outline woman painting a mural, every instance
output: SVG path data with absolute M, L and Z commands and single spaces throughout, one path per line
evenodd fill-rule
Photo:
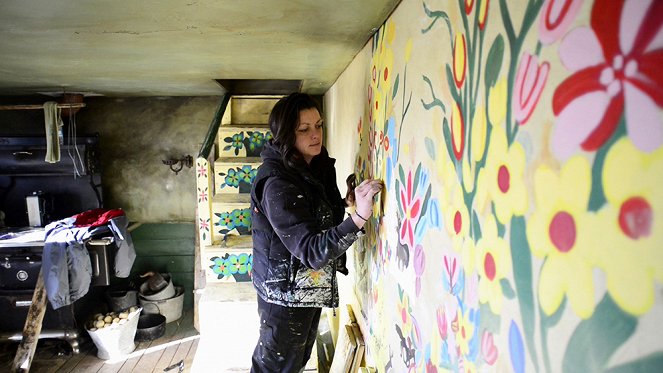
M 356 187 L 354 200 L 355 212 L 344 220 L 345 203 L 337 187 L 334 163 L 323 146 L 322 118 L 316 102 L 307 94 L 293 93 L 277 102 L 269 117 L 269 126 L 274 136 L 261 153 L 263 163 L 259 170 L 251 191 L 253 251 L 253 282 L 258 294 L 258 310 L 260 321 L 260 336 L 252 358 L 252 372 L 298 372 L 303 370 L 310 356 L 315 339 L 322 307 L 338 307 L 337 271 L 347 274 L 345 266 L 345 252 L 357 238 L 360 231 L 372 213 L 373 197 L 383 188 L 380 180 L 365 180 Z

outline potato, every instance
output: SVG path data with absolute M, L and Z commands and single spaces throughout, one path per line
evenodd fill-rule
M 108 317 L 107 315 L 104 319 L 103 318 L 104 322 L 109 323 L 111 323 L 113 319 L 110 315 Z
M 129 315 L 129 313 L 127 312 L 123 312 L 119 314 L 119 318 L 122 319 L 127 319 Z
M 105 324 L 106 323 L 102 320 L 99 320 L 94 323 L 94 327 L 99 328 L 103 328 Z

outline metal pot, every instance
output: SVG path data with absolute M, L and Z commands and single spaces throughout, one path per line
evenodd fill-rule
M 112 311 L 116 312 L 120 312 L 130 307 L 138 304 L 137 299 L 137 290 L 109 290 L 106 295 L 110 306 Z
M 158 314 L 142 314 L 139 318 L 136 332 L 134 340 L 138 342 L 142 342 L 149 341 L 156 339 L 164 335 L 165 331 L 166 318 L 162 315 Z

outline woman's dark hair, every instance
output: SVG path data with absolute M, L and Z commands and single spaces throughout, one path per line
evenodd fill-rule
M 317 103 L 310 95 L 296 92 L 289 95 L 279 100 L 273 108 L 269 116 L 268 123 L 273 136 L 273 145 L 281 152 L 284 165 L 288 167 L 292 167 L 294 163 L 298 163 L 302 161 L 302 157 L 295 147 L 296 137 L 296 131 L 299 124 L 299 115 L 300 111 L 314 108 L 322 115 L 322 113 Z

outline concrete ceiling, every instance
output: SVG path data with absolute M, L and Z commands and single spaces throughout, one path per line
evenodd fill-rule
M 69 0 L 1 0 L 0 5 L 0 95 L 22 95 L 47 92 L 79 92 L 109 96 L 191 96 L 218 95 L 223 91 L 215 79 L 302 79 L 302 91 L 320 95 L 326 91 L 401 0 L 105 0 L 91 1 Z

